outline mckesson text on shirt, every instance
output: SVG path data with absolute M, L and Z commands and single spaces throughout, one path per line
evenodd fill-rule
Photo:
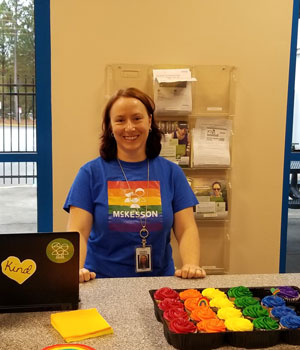
M 113 211 L 113 217 L 132 218 L 139 217 L 143 218 L 148 217 L 157 217 L 159 216 L 158 211 L 146 211 L 148 212 L 142 211 L 140 212 L 135 210 L 133 211 L 127 210 L 129 211 Z

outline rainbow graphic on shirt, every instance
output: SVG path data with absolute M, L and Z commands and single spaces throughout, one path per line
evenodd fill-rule
M 108 205 L 109 209 L 108 226 L 111 231 L 124 232 L 139 232 L 141 228 L 141 221 L 143 224 L 146 220 L 148 230 L 152 232 L 158 231 L 162 229 L 162 209 L 160 187 L 160 181 L 147 181 L 129 181 L 129 188 L 126 181 L 108 181 Z

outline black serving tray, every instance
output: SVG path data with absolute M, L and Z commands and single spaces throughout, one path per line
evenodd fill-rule
M 300 345 L 300 330 L 255 330 L 247 332 L 235 332 L 229 331 L 217 333 L 207 333 L 181 334 L 175 333 L 169 330 L 167 323 L 163 317 L 163 311 L 159 309 L 154 297 L 155 290 L 149 290 L 149 292 L 154 304 L 154 311 L 156 319 L 163 324 L 164 335 L 168 343 L 174 347 L 181 350 L 206 350 L 215 349 L 222 346 L 230 346 L 253 349 L 270 347 L 282 343 L 293 345 Z M 253 297 L 261 299 L 266 296 L 272 295 L 271 288 L 276 288 L 279 286 L 270 286 L 266 287 L 248 287 L 253 294 Z M 286 301 L 286 305 L 292 307 L 300 317 L 300 300 L 293 302 Z M 225 293 L 231 288 L 217 288 Z M 300 288 L 295 286 L 290 286 L 298 290 L 300 294 Z M 186 290 L 184 289 L 173 289 L 179 292 Z M 200 292 L 206 288 L 200 288 Z

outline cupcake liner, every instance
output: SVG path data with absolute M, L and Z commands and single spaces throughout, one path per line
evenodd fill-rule
M 281 341 L 288 344 L 293 345 L 300 345 L 300 330 L 290 330 L 281 328 L 283 329 L 281 333 Z
M 263 332 L 259 330 L 252 330 L 254 331 L 242 332 L 227 332 L 227 338 L 229 345 L 237 347 L 246 348 L 261 348 L 274 346 L 280 342 L 280 331 L 267 331 Z
M 166 339 L 169 344 L 178 349 L 191 350 L 199 350 L 197 349 L 205 350 L 214 349 L 222 346 L 226 342 L 225 337 L 227 332 L 213 333 L 206 333 L 184 334 L 179 334 L 170 332 L 167 326 L 168 325 L 164 325 L 164 334 Z

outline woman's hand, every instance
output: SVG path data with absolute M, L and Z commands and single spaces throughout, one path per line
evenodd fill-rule
M 180 277 L 185 279 L 186 278 L 190 279 L 193 278 L 204 278 L 206 275 L 206 273 L 204 269 L 199 266 L 190 264 L 184 264 L 181 269 L 177 269 L 175 272 L 175 276 Z
M 90 272 L 88 269 L 82 268 L 79 271 L 79 281 L 80 283 L 87 282 L 96 278 L 96 273 L 94 272 Z

